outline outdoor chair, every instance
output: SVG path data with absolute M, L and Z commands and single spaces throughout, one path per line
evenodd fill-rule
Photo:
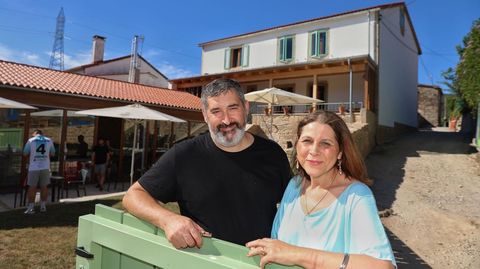
M 88 170 L 84 169 L 79 162 L 65 162 L 64 175 L 64 179 L 58 190 L 58 197 L 63 198 L 64 191 L 67 199 L 69 196 L 69 190 L 74 186 L 77 192 L 77 197 L 80 197 L 80 189 L 83 189 L 85 197 L 87 195 L 85 182 L 88 174 Z

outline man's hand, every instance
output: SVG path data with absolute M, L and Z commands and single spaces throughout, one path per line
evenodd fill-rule
M 192 220 L 190 218 L 175 214 L 168 217 L 168 220 L 166 220 L 163 229 L 168 240 L 175 248 L 180 249 L 190 247 L 195 247 L 200 248 L 202 245 L 202 234 L 208 234 L 197 224 Z

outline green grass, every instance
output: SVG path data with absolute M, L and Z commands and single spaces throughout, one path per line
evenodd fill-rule
M 23 215 L 24 209 L 13 210 L 5 212 L 0 212 L 0 268 L 18 269 L 22 268 L 55 269 L 75 268 L 75 258 L 74 249 L 76 245 L 78 220 L 79 216 L 89 214 L 93 214 L 95 205 L 99 203 L 117 208 L 122 210 L 121 196 L 106 199 L 67 204 L 55 204 L 48 206 L 46 213 L 38 213 L 31 215 Z
M 83 215 L 90 214 L 94 214 L 96 204 L 102 204 L 123 210 L 121 200 L 124 196 L 117 196 L 104 199 L 85 202 L 71 203 L 61 203 L 49 205 L 46 213 L 39 213 L 36 207 L 37 213 L 32 215 L 27 215 L 23 214 L 24 209 L 20 209 L 4 212 L 0 212 L 0 268 L 19 269 L 29 268 L 44 269 L 58 269 L 75 268 L 75 258 L 74 249 L 76 245 L 77 237 L 78 218 Z M 165 207 L 175 212 L 179 212 L 177 203 L 169 203 Z

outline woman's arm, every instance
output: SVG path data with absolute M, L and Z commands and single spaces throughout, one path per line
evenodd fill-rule
M 309 269 L 309 268 L 322 269 L 339 269 L 344 259 L 344 253 L 339 253 L 329 252 L 307 248 L 294 246 L 286 243 L 279 240 L 264 238 L 247 243 L 246 246 L 250 249 L 248 256 L 261 255 L 260 265 L 263 269 L 268 263 L 276 263 L 290 266 L 293 265 L 297 265 Z M 387 260 L 381 260 L 367 255 L 351 254 L 347 265 L 345 268 L 351 269 L 362 268 L 367 268 L 390 269 L 394 268 L 393 264 Z

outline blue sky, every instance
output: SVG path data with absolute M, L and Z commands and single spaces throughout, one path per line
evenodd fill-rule
M 273 1 L 245 0 L 236 2 L 216 0 L 188 1 L 181 0 L 171 1 L 138 0 L 134 1 L 120 0 L 113 1 L 99 0 L 0 0 L 0 59 L 48 67 L 50 53 L 53 46 L 56 18 L 62 6 L 66 15 L 65 32 L 65 64 L 67 68 L 91 62 L 92 35 L 101 35 L 107 37 L 105 59 L 128 55 L 130 52 L 133 35 L 143 35 L 145 39 L 141 51 L 142 55 L 169 78 L 187 77 L 200 74 L 201 54 L 199 43 L 271 27 L 397 1 L 355 0 L 279 0 Z M 419 59 L 419 83 L 442 85 L 441 72 L 456 65 L 458 58 L 455 47 L 469 31 L 473 21 L 480 18 L 480 0 L 407 0 L 406 3 L 423 52 Z

